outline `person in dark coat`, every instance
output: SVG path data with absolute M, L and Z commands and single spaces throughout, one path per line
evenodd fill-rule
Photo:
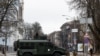
M 89 51 L 91 56 L 93 56 L 93 49 L 91 47 Z
M 2 53 L 5 54 L 5 50 L 3 46 L 2 51 Z

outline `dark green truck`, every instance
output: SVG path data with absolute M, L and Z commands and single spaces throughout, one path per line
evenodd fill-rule
M 65 49 L 61 48 L 58 47 L 53 44 L 47 40 L 19 40 L 15 42 L 14 45 L 14 50 L 17 50 L 17 56 L 41 56 L 39 55 L 44 56 L 59 56 L 64 55 L 68 56 L 68 53 Z

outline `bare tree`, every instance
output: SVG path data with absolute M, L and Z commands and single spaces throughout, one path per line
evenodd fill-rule
M 33 27 L 33 32 L 34 36 L 40 36 L 43 35 L 42 29 L 39 23 L 37 22 L 36 22 L 32 25 Z M 39 37 L 37 37 L 37 38 L 38 38 Z
M 4 20 L 4 19 L 6 16 L 8 12 L 10 7 L 13 3 L 14 0 L 0 0 L 0 29 L 2 25 L 2 23 Z
M 75 7 L 72 8 L 80 9 L 82 11 L 81 14 L 82 17 L 92 17 L 93 23 L 92 25 L 88 24 L 88 25 L 92 32 L 94 36 L 94 39 L 96 44 L 95 45 L 97 53 L 99 51 L 100 53 L 100 47 L 99 42 L 100 44 L 99 40 L 100 42 L 100 23 L 99 25 L 100 21 L 100 18 L 99 20 L 100 16 L 100 1 L 98 0 L 72 0 L 71 4 Z
M 5 52 L 6 52 L 6 46 L 7 46 L 7 38 L 10 37 L 11 33 L 14 32 L 14 31 L 11 30 L 11 26 L 16 26 L 15 22 L 13 20 L 16 20 L 17 18 L 15 18 L 16 16 L 15 15 L 17 11 L 17 8 L 14 6 L 17 0 L 0 0 L 0 33 L 2 33 L 2 38 L 4 36 L 5 37 Z M 6 56 L 6 53 L 5 53 L 5 56 Z M 11 20 L 12 20 L 12 21 Z
M 24 27 L 25 25 L 24 30 L 24 39 L 32 39 L 33 34 L 32 36 L 32 34 L 33 30 L 31 24 L 27 23 L 25 23 Z

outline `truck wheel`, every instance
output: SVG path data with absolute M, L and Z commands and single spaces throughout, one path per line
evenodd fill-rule
M 22 55 L 24 56 L 33 56 L 33 55 L 29 53 L 25 53 L 25 54 Z
M 53 56 L 63 56 L 59 53 L 54 53 Z

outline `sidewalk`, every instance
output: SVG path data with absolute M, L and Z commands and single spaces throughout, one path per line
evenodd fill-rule
M 5 56 L 1 53 L 0 51 L 0 56 Z
M 77 52 L 77 55 L 75 56 L 84 56 L 84 53 L 82 52 Z M 100 56 L 100 54 L 93 54 L 93 56 Z M 74 56 L 72 52 L 70 52 L 70 56 Z M 87 56 L 90 56 L 90 54 L 87 54 Z
M 84 53 L 82 52 L 77 52 L 77 56 L 84 56 Z M 100 54 L 93 54 L 93 56 L 100 56 Z M 90 54 L 86 55 L 89 56 L 90 56 Z
M 16 53 L 12 52 L 14 53 L 7 53 L 6 52 L 7 56 L 16 56 Z M 0 56 L 4 56 L 5 55 L 0 52 Z

